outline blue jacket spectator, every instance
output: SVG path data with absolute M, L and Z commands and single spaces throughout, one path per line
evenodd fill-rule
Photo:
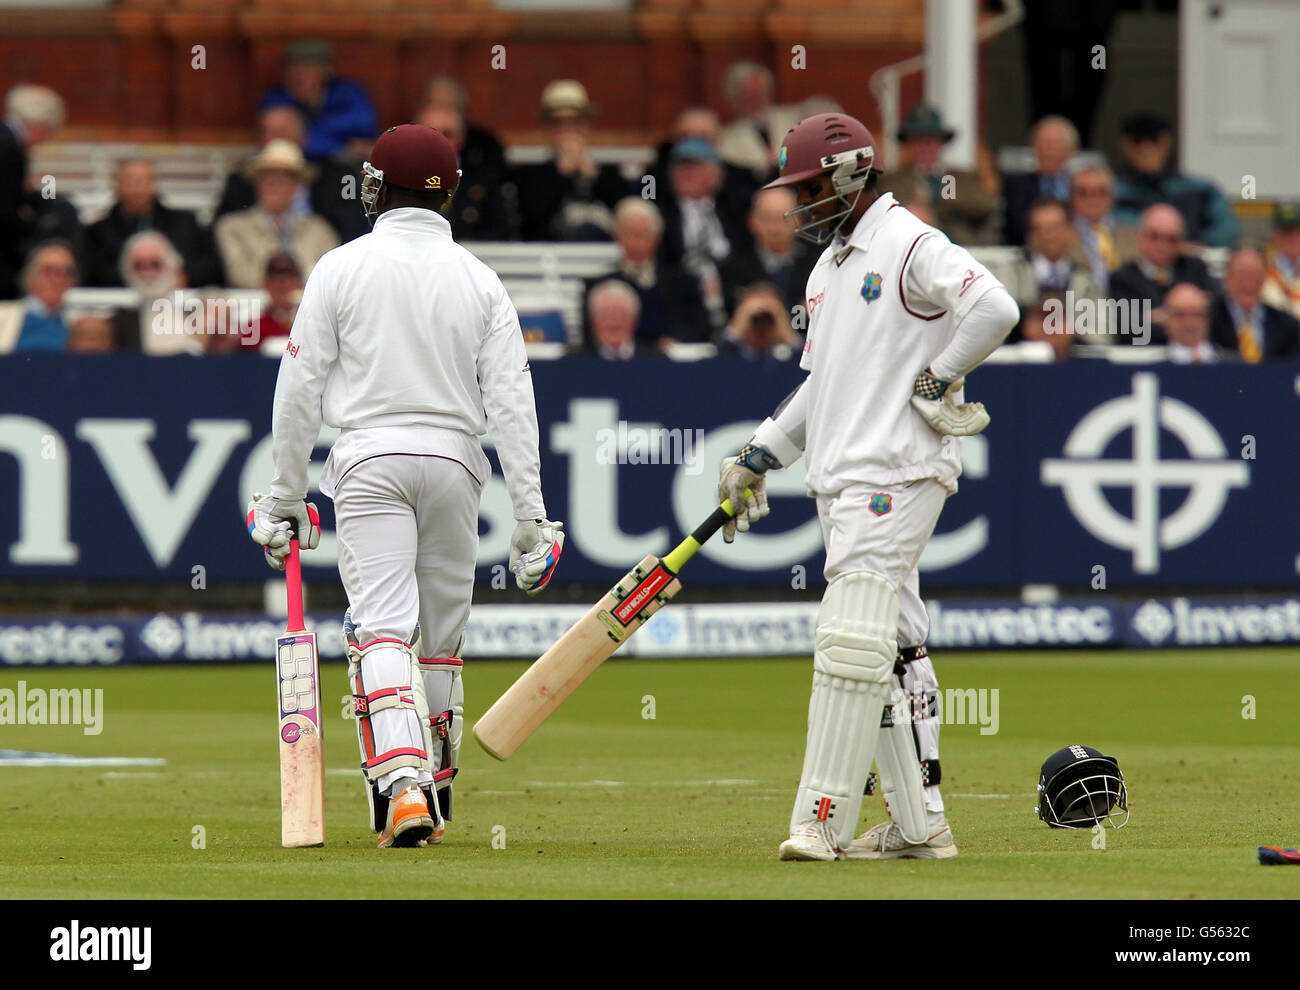
M 1183 216 L 1188 241 L 1215 247 L 1231 247 L 1237 238 L 1238 224 L 1228 200 L 1210 180 L 1180 173 L 1171 164 L 1173 137 L 1169 123 L 1154 113 L 1140 113 L 1129 118 L 1122 124 L 1120 146 L 1125 163 L 1116 176 L 1116 218 L 1123 223 L 1136 223 L 1143 210 L 1156 203 L 1169 203 Z
M 377 115 L 371 99 L 359 83 L 332 76 L 332 47 L 327 41 L 297 41 L 285 50 L 284 84 L 268 92 L 261 102 L 261 110 L 283 105 L 292 105 L 300 111 L 307 123 L 307 139 L 302 149 L 309 159 L 323 159 L 338 156 L 360 159 L 366 152 L 358 146 L 369 146 L 378 134 Z

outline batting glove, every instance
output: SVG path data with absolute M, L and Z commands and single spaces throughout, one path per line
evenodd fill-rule
M 726 544 L 734 541 L 736 531 L 747 532 L 751 524 L 770 514 L 765 489 L 765 472 L 772 468 L 780 468 L 781 464 L 766 448 L 749 443 L 745 446 L 737 456 L 726 458 L 721 462 L 718 495 L 719 501 L 729 499 L 737 513 L 723 526 L 723 537 Z
M 258 493 L 248 502 L 246 522 L 250 537 L 263 548 L 269 565 L 276 570 L 283 570 L 289 553 L 290 538 L 296 536 L 301 548 L 310 550 L 318 547 L 320 532 L 320 518 L 316 506 L 301 499 L 280 499 Z
M 511 541 L 510 568 L 515 575 L 517 586 L 531 596 L 542 591 L 550 581 L 562 553 L 565 537 L 562 523 L 542 519 L 531 521 L 518 521 Z
M 965 378 L 959 377 L 951 381 L 944 381 L 926 371 L 917 376 L 910 404 L 937 433 L 952 436 L 968 436 L 980 433 L 990 424 L 990 417 L 982 403 L 956 403 L 951 395 L 963 386 Z

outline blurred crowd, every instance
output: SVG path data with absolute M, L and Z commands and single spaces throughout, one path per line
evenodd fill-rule
M 287 48 L 281 84 L 265 94 L 258 113 L 259 149 L 229 172 L 209 225 L 165 202 L 149 159 L 116 162 L 113 204 L 90 224 L 28 168 L 30 150 L 55 136 L 64 121 L 63 100 L 48 88 L 21 84 L 6 93 L 0 137 L 0 300 L 0 351 L 226 352 L 287 335 L 304 281 L 323 253 L 368 231 L 359 200 L 358 171 L 381 127 L 363 84 L 334 75 L 330 44 L 303 40 Z M 414 120 L 442 130 L 459 152 L 464 177 L 447 216 L 459 241 L 613 242 L 620 260 L 584 286 L 582 350 L 621 361 L 681 343 L 712 343 L 720 352 L 754 360 L 795 360 L 801 345 L 804 285 L 818 253 L 796 237 L 785 215 L 794 205 L 792 192 L 761 189 L 775 174 L 781 138 L 804 115 L 839 109 L 830 98 L 779 105 L 768 69 L 740 61 L 724 77 L 725 120 L 703 106 L 683 108 L 646 173 L 635 178 L 592 154 L 592 131 L 600 112 L 580 82 L 556 79 L 543 89 L 538 110 L 549 143 L 542 160 L 511 166 L 499 138 L 473 114 L 458 80 L 436 75 L 417 98 Z M 1061 361 L 1098 345 L 1163 344 L 1171 362 L 1258 361 L 1300 354 L 1300 203 L 1277 203 L 1267 244 L 1241 244 L 1233 206 L 1213 182 L 1177 170 L 1171 123 L 1149 112 L 1124 120 L 1117 161 L 1083 147 L 1070 119 L 1044 115 L 1027 135 L 1033 168 L 999 173 L 992 151 L 982 147 L 974 171 L 945 167 L 944 149 L 956 136 L 935 108 L 919 104 L 908 111 L 899 130 L 900 162 L 886 163 L 879 187 L 959 244 L 1016 248 L 997 273 L 1022 307 L 1016 339 L 1046 342 Z M 130 288 L 137 303 L 76 311 L 63 298 L 76 286 Z M 1200 256 L 1206 247 L 1231 249 L 1225 273 L 1217 280 Z M 254 316 L 232 302 L 231 289 L 265 292 Z M 187 291 L 212 286 L 202 306 L 181 305 Z

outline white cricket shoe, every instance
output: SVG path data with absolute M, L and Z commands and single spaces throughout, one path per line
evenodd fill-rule
M 791 837 L 780 844 L 779 854 L 781 861 L 835 861 L 845 858 L 844 852 L 838 848 L 836 838 L 828 822 L 812 819 L 801 824 L 792 831 Z
M 938 859 L 952 858 L 958 856 L 958 850 L 953 840 L 951 829 L 944 817 L 937 823 L 929 828 L 930 835 L 926 842 L 917 844 L 909 842 L 898 825 L 891 821 L 879 824 L 852 841 L 844 853 L 847 858 L 880 860 L 897 858 Z

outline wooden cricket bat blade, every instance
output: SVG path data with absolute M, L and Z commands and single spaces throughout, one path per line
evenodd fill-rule
M 288 594 L 288 632 L 277 638 L 276 654 L 279 712 L 279 748 L 281 779 L 282 846 L 292 848 L 324 845 L 325 838 L 323 726 L 321 709 L 319 657 L 315 634 L 304 629 L 300 560 L 297 541 L 292 539 L 290 554 L 286 562 Z

